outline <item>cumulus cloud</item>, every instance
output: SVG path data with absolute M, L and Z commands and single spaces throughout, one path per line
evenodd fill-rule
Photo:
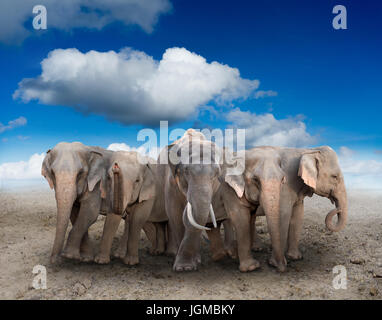
M 19 117 L 19 118 L 9 121 L 7 125 L 5 125 L 0 122 L 0 134 L 6 131 L 11 130 L 18 127 L 25 126 L 27 123 L 27 119 L 24 117 Z
M 208 63 L 205 58 L 189 51 L 184 48 L 171 48 L 166 50 L 161 60 L 157 61 L 143 52 L 137 51 L 126 47 L 119 52 L 112 51 L 106 52 L 90 51 L 86 53 L 82 53 L 76 49 L 58 49 L 50 52 L 47 58 L 42 61 L 42 74 L 36 78 L 22 80 L 19 84 L 19 88 L 14 94 L 14 99 L 21 98 L 25 103 L 35 99 L 44 104 L 70 106 L 81 112 L 105 115 L 108 119 L 127 124 L 141 124 L 158 125 L 159 121 L 165 119 L 173 122 L 185 120 L 196 113 L 197 109 L 212 100 L 221 105 L 227 104 L 236 99 L 245 99 L 255 91 L 259 85 L 259 80 L 250 80 L 241 78 L 239 70 L 216 62 Z
M 354 152 L 356 151 L 350 149 L 346 147 L 340 147 L 339 159 L 344 172 L 349 174 L 356 175 L 380 175 L 382 179 L 382 162 L 374 159 L 358 159 L 353 156 L 358 153 Z
M 162 149 L 158 147 L 154 147 L 150 148 L 143 146 L 137 147 L 139 148 L 134 147 L 130 147 L 130 146 L 124 143 L 111 143 L 107 148 L 108 150 L 115 151 L 134 151 L 139 153 L 145 156 L 148 156 L 156 160 L 158 157 L 161 150 Z
M 47 8 L 48 22 L 48 29 L 55 28 L 67 31 L 76 28 L 100 29 L 109 24 L 115 22 L 119 22 L 125 25 L 137 25 L 150 34 L 160 15 L 169 12 L 172 6 L 169 0 L 78 0 L 40 0 L 36 2 L 35 0 L 2 0 L 0 3 L 0 42 L 8 43 L 12 44 L 19 43 L 32 33 L 25 27 L 25 23 L 33 18 L 32 10 L 35 5 L 43 5 Z
M 41 167 L 43 160 L 45 156 L 45 152 L 40 154 L 36 153 L 30 157 L 28 161 L 10 162 L 4 163 L 0 165 L 0 180 L 15 180 L 32 179 L 41 178 Z
M 249 111 L 241 111 L 238 107 L 227 114 L 226 119 L 235 127 L 246 130 L 246 144 L 247 148 L 263 145 L 291 147 L 305 147 L 313 144 L 317 141 L 317 137 L 313 136 L 306 131 L 306 126 L 301 116 L 293 117 L 295 118 L 276 119 L 273 114 L 269 113 L 258 115 Z

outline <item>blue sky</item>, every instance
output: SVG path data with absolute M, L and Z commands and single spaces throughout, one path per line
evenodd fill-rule
M 135 97 L 128 96 L 129 114 L 126 119 L 119 121 L 118 113 L 125 97 L 121 91 L 121 101 L 117 103 L 113 115 L 106 105 L 101 111 L 96 103 L 97 97 L 73 98 L 67 105 L 57 98 L 40 101 L 46 89 L 37 80 L 42 72 L 40 64 L 53 50 L 75 48 L 79 51 L 73 58 L 84 55 L 91 50 L 98 52 L 116 51 L 128 47 L 154 59 L 158 65 L 167 49 L 185 48 L 186 52 L 173 51 L 178 57 L 182 52 L 188 60 L 199 54 L 206 62 L 199 62 L 201 72 L 215 60 L 231 82 L 232 73 L 223 66 L 239 69 L 240 76 L 235 83 L 242 94 L 231 93 L 222 103 L 217 89 L 211 88 L 212 99 L 206 98 L 191 102 L 189 106 L 193 112 L 170 119 L 173 127 L 203 127 L 224 128 L 228 126 L 253 128 L 247 140 L 251 146 L 264 141 L 277 144 L 277 133 L 289 135 L 281 142 L 293 146 L 331 145 L 339 154 L 354 159 L 347 170 L 354 175 L 361 174 L 351 166 L 361 164 L 366 167 L 376 163 L 376 169 L 368 175 L 382 174 L 382 153 L 381 106 L 382 42 L 380 32 L 382 28 L 382 4 L 376 1 L 324 1 L 282 1 L 216 1 L 154 0 L 159 7 L 156 18 L 145 17 L 146 8 L 140 13 L 142 21 L 150 21 L 149 27 L 142 22 L 134 23 L 113 16 L 113 9 L 105 25 L 95 25 L 93 21 L 77 23 L 78 13 L 70 11 L 67 18 L 61 16 L 55 20 L 54 8 L 48 7 L 48 30 L 38 31 L 31 28 L 31 14 L 24 17 L 15 16 L 14 26 L 24 26 L 29 34 L 20 36 L 10 28 L 6 36 L 0 32 L 0 88 L 1 122 L 4 128 L 11 121 L 23 117 L 27 120 L 26 124 L 2 130 L 0 125 L 0 164 L 29 160 L 34 153 L 40 154 L 61 141 L 80 141 L 86 144 L 105 147 L 117 142 L 137 147 L 136 134 L 140 128 L 159 126 L 158 116 L 150 120 L 138 112 L 136 119 L 131 118 L 131 113 L 147 106 L 143 103 L 134 106 Z M 336 30 L 332 27 L 333 7 L 338 4 L 347 6 L 347 30 Z M 26 11 L 35 4 L 30 0 L 2 3 L 0 21 L 15 4 Z M 32 87 L 39 90 L 37 99 L 27 91 L 31 87 L 18 85 L 24 78 L 33 78 Z M 27 102 L 14 95 L 19 88 L 28 96 Z M 258 88 L 252 90 L 244 80 L 261 82 Z M 253 127 L 268 122 L 268 127 L 259 133 Z M 100 78 L 97 82 L 107 87 L 107 80 Z M 179 98 L 179 108 L 188 103 Z M 73 107 L 77 98 L 82 108 Z M 66 84 L 69 95 L 75 90 Z M 69 0 L 76 5 L 82 0 Z M 297 137 L 290 131 L 297 128 Z M 215 82 L 212 69 L 210 81 Z M 262 117 L 266 113 L 273 117 Z M 185 94 L 185 99 L 193 99 Z

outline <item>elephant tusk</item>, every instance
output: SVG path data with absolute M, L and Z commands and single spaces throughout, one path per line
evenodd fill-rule
M 191 225 L 196 228 L 202 230 L 211 230 L 210 228 L 202 226 L 196 223 L 196 222 L 193 217 L 192 212 L 192 207 L 190 203 L 191 202 L 187 202 L 186 208 L 187 214 L 188 219 Z
M 213 208 L 212 204 L 210 204 L 210 213 L 212 221 L 214 228 L 217 228 L 217 224 Z

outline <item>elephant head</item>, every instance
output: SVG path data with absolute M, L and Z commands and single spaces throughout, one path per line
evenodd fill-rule
M 98 148 L 93 149 L 78 142 L 68 143 L 63 142 L 58 144 L 53 149 L 48 150 L 43 162 L 41 172 L 48 182 L 51 189 L 54 188 L 57 206 L 57 215 L 56 232 L 51 257 L 51 262 L 54 263 L 57 259 L 62 250 L 69 220 L 75 200 L 79 200 L 87 192 L 92 192 L 104 173 L 103 169 L 102 149 Z
M 101 187 L 102 193 L 108 193 L 108 199 L 110 199 L 111 210 L 110 211 L 121 216 L 128 206 L 134 203 L 152 199 L 155 197 L 155 186 L 154 169 L 152 164 L 148 163 L 145 159 L 135 152 L 118 151 L 113 154 L 110 163 L 110 165 L 107 171 L 106 191 L 102 184 Z
M 234 175 L 225 175 L 225 182 L 235 191 L 238 198 L 245 197 L 246 201 L 255 206 L 261 205 L 263 207 L 271 237 L 272 245 L 272 256 L 270 263 L 275 266 L 281 271 L 285 270 L 286 263 L 283 252 L 281 243 L 280 226 L 280 195 L 282 186 L 286 181 L 285 174 L 281 166 L 281 159 L 278 153 L 271 147 L 258 147 L 246 151 L 245 156 L 245 168 L 242 174 Z
M 298 174 L 302 179 L 306 185 L 310 188 L 311 194 L 315 193 L 321 196 L 326 197 L 337 207 L 327 214 L 325 222 L 328 229 L 332 231 L 341 231 L 345 226 L 348 212 L 347 201 L 347 195 L 343 175 L 341 171 L 336 153 L 329 147 L 325 146 L 305 152 L 301 157 L 300 161 Z M 337 224 L 333 225 L 332 220 L 333 216 L 337 214 L 338 218 Z
M 217 226 L 214 211 L 212 205 L 212 197 L 217 191 L 220 185 L 219 179 L 220 171 L 220 158 L 221 150 L 212 142 L 204 138 L 204 136 L 191 136 L 194 138 L 186 139 L 183 143 L 170 145 L 168 150 L 169 160 L 169 164 L 174 180 L 184 197 L 186 204 L 184 211 L 188 221 L 195 228 L 201 230 L 211 230 L 206 225 L 209 215 L 215 228 Z

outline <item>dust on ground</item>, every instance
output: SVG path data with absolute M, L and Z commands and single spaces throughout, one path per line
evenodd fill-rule
M 92 263 L 83 263 L 63 259 L 56 267 L 48 264 L 55 231 L 56 211 L 54 192 L 48 189 L 38 188 L 34 190 L 0 190 L 0 299 L 382 299 L 382 192 L 353 190 L 349 192 L 349 217 L 346 229 L 338 233 L 332 233 L 326 230 L 324 223 L 325 215 L 333 208 L 328 200 L 317 196 L 305 199 L 305 213 L 304 226 L 300 244 L 304 257 L 302 261 L 288 263 L 288 272 L 281 274 L 267 264 L 270 242 L 263 216 L 259 218 L 258 229 L 265 248 L 263 252 L 252 254 L 261 262 L 261 269 L 250 273 L 241 273 L 238 269 L 238 262 L 228 258 L 218 262 L 213 262 L 210 257 L 208 240 L 202 239 L 202 264 L 197 272 L 177 273 L 172 271 L 173 258 L 162 256 L 151 256 L 148 251 L 150 244 L 142 232 L 140 244 L 140 264 L 133 267 L 125 266 L 120 260 L 114 260 L 108 265 L 99 265 Z M 32 281 L 35 276 L 32 272 L 34 265 L 47 266 L 47 290 L 33 290 Z M 337 265 L 345 266 L 347 273 L 347 289 L 334 289 L 332 283 L 334 277 L 333 268 Z M 104 217 L 100 216 L 90 230 L 90 236 L 96 248 L 99 244 L 102 232 Z M 118 234 L 112 245 L 115 250 L 123 228 L 122 222 Z

